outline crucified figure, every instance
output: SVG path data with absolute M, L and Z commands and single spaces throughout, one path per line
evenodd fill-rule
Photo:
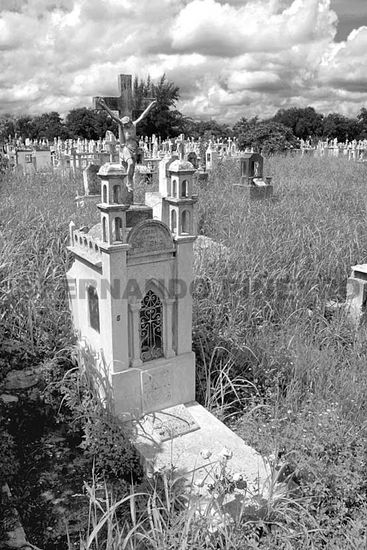
M 157 102 L 157 100 L 152 101 L 142 114 L 133 122 L 128 116 L 125 116 L 120 119 L 110 110 L 103 98 L 98 98 L 98 103 L 110 116 L 118 125 L 121 131 L 119 132 L 120 138 L 120 162 L 127 162 L 128 190 L 131 193 L 133 189 L 133 181 L 136 162 L 137 150 L 139 146 L 136 133 L 136 125 L 143 120 Z

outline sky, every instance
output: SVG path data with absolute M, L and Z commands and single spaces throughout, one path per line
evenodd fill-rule
M 0 115 L 6 113 L 35 115 L 56 110 L 64 117 L 72 108 L 92 106 L 92 96 L 117 95 L 117 75 L 122 73 L 158 79 L 163 73 L 180 88 L 180 100 L 176 106 L 183 114 L 198 119 L 213 119 L 231 124 L 243 117 L 271 117 L 279 109 L 310 106 L 323 113 L 335 112 L 354 117 L 367 102 L 367 0 L 0 0 Z

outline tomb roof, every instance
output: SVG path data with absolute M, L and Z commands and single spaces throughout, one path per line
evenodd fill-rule
M 98 174 L 100 176 L 114 176 L 121 177 L 121 165 L 118 163 L 104 163 L 100 168 Z
M 192 163 L 186 160 L 181 160 L 177 159 L 171 163 L 168 169 L 168 170 L 173 172 L 184 171 L 190 171 L 194 172 L 196 170 L 195 169 Z

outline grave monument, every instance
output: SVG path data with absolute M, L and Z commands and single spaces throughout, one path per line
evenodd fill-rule
M 193 193 L 194 166 L 180 155 L 163 168 L 168 177 L 161 177 L 159 192 L 146 194 L 146 205 L 129 203 L 128 173 L 121 164 L 107 163 L 98 170 L 101 183 L 100 224 L 78 230 L 70 223 L 70 251 L 74 260 L 67 276 L 73 322 L 80 340 L 85 342 L 95 355 L 97 365 L 104 363 L 112 389 L 114 409 L 119 418 L 135 426 L 135 443 L 148 472 L 172 467 L 189 479 L 205 478 L 208 483 L 212 480 L 208 469 L 225 458 L 228 471 L 243 477 L 250 486 L 265 487 L 269 472 L 261 457 L 231 430 L 195 401 L 195 358 L 192 348 L 192 315 L 193 245 L 196 238 L 194 211 L 197 198 Z
M 264 158 L 260 153 L 248 152 L 250 153 L 243 153 L 240 158 L 240 183 L 234 185 L 235 190 L 247 194 L 249 198 L 253 200 L 272 197 L 273 193 L 273 187 L 271 183 L 272 177 L 263 177 L 263 168 Z

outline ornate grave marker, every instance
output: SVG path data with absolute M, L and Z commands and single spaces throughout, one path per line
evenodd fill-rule
M 193 245 L 196 238 L 194 208 L 197 198 L 193 193 L 193 181 L 195 170 L 191 163 L 184 159 L 182 150 L 180 159 L 176 159 L 167 167 L 168 177 L 161 180 L 159 193 L 150 195 L 152 206 L 128 203 L 127 185 L 128 173 L 120 164 L 106 163 L 100 170 L 101 185 L 100 222 L 92 227 L 76 230 L 74 224 L 70 225 L 70 251 L 74 257 L 74 262 L 67 275 L 74 326 L 80 337 L 100 359 L 108 371 L 107 375 L 112 388 L 115 413 L 124 421 L 131 421 L 135 427 L 135 444 L 148 468 L 155 464 L 157 469 L 173 467 L 191 480 L 207 471 L 209 455 L 218 464 L 223 462 L 224 447 L 228 474 L 240 473 L 252 484 L 264 484 L 268 471 L 260 456 L 241 439 L 203 407 L 195 402 L 195 356 L 192 350 L 192 315 Z M 160 219 L 146 219 L 154 214 L 153 202 L 159 202 Z M 129 84 L 126 90 L 127 108 L 131 108 Z M 121 109 L 123 92 L 120 99 L 109 98 Z

